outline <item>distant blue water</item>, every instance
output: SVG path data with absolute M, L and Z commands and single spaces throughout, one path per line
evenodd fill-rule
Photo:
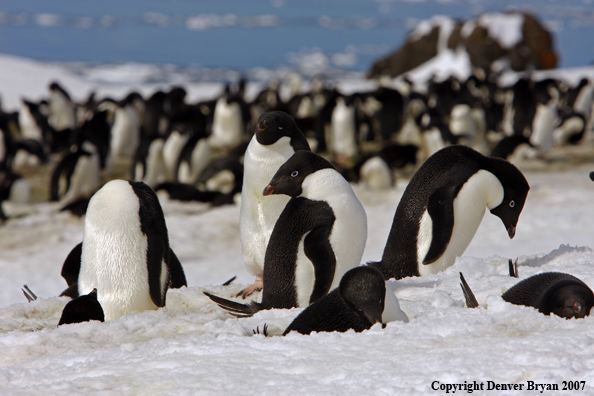
M 555 45 L 560 55 L 560 67 L 571 67 L 591 64 L 594 59 L 594 2 L 590 0 L 455 0 L 429 1 L 375 0 L 256 0 L 52 0 L 0 1 L 0 52 L 46 61 L 101 63 L 116 64 L 130 62 L 168 64 L 184 67 L 223 68 L 241 71 L 258 67 L 272 68 L 297 66 L 303 59 L 320 62 L 324 66 L 352 71 L 366 71 L 374 60 L 400 45 L 417 20 L 427 19 L 434 15 L 446 15 L 461 19 L 472 18 L 482 12 L 515 9 L 532 11 L 543 22 L 554 28 Z

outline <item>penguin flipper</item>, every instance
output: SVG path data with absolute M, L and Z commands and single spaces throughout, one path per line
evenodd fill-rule
M 220 307 L 228 312 L 233 315 L 241 318 L 246 317 L 250 317 L 262 309 L 261 304 L 254 301 L 252 301 L 248 304 L 244 304 L 222 298 L 211 294 L 207 292 L 202 292 L 207 296 Z
M 148 272 L 149 293 L 152 301 L 158 307 L 164 307 L 165 305 L 166 292 L 169 284 L 169 280 L 163 285 L 161 285 L 161 273 L 163 269 L 163 265 L 165 249 L 165 245 L 163 241 L 157 233 L 149 229 L 150 230 L 146 230 L 147 244 L 148 246 L 146 259 Z M 170 270 L 169 279 L 171 279 L 171 268 Z
M 78 291 L 77 286 L 78 278 L 80 270 L 81 263 L 82 247 L 82 242 L 73 248 L 69 254 L 64 262 L 61 272 L 61 276 L 65 279 L 69 287 L 59 295 L 61 296 L 68 296 L 72 298 L 78 297 Z
M 310 304 L 327 294 L 332 284 L 336 268 L 336 258 L 329 240 L 329 234 L 331 229 L 324 227 L 312 230 L 305 238 L 304 243 L 304 251 L 306 255 L 311 261 L 314 267 L 315 281 L 313 289 L 310 298 Z
M 461 281 L 460 285 L 464 294 L 466 302 L 466 306 L 469 308 L 477 308 L 479 305 L 474 295 L 474 294 L 467 283 L 462 273 L 460 271 L 460 277 Z
M 423 261 L 423 265 L 431 264 L 441 257 L 446 250 L 451 238 L 454 225 L 454 212 L 453 203 L 455 196 L 455 189 L 451 186 L 447 186 L 436 190 L 429 198 L 427 208 L 428 213 L 432 221 L 432 237 L 430 247 Z
M 188 287 L 184 271 L 180 261 L 172 249 L 170 249 L 169 261 L 168 263 L 170 274 L 171 279 L 170 288 L 180 288 L 184 286 Z

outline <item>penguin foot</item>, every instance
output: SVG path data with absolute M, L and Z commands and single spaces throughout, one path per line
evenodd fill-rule
M 233 301 L 222 298 L 211 294 L 207 292 L 202 292 L 207 296 L 220 307 L 228 312 L 233 315 L 240 318 L 246 317 L 250 317 L 262 309 L 260 304 L 252 300 L 249 304 L 243 304 Z
M 518 259 L 515 260 L 515 262 L 512 262 L 512 259 L 509 259 L 508 266 L 509 264 L 509 276 L 512 277 L 519 278 L 518 269 Z
M 32 292 L 26 284 L 21 289 L 26 298 L 27 298 L 28 302 L 33 302 L 31 301 L 37 300 L 37 296 Z
M 460 271 L 460 277 L 461 281 L 460 285 L 464 294 L 466 302 L 466 306 L 469 308 L 475 308 L 479 306 L 479 305 L 474 295 L 474 294 L 465 280 L 462 273 Z
M 240 291 L 236 296 L 237 297 L 242 296 L 243 300 L 244 299 L 255 292 L 260 291 L 263 289 L 263 282 L 262 275 L 258 275 L 254 283 Z

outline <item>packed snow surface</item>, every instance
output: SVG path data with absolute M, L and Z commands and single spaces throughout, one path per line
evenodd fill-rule
M 7 207 L 6 212 L 16 216 L 0 228 L 0 395 L 200 395 L 233 394 L 284 395 L 445 394 L 448 385 L 483 382 L 484 394 L 523 394 L 532 382 L 560 388 L 545 394 L 570 394 L 563 390 L 563 381 L 585 381 L 582 394 L 594 394 L 594 317 L 573 320 L 544 316 L 532 308 L 512 305 L 501 300 L 501 293 L 519 281 L 508 276 L 507 259 L 518 257 L 520 280 L 544 271 L 566 271 L 594 288 L 594 184 L 587 176 L 594 168 L 593 162 L 567 171 L 525 171 L 531 188 L 513 240 L 509 239 L 501 220 L 487 212 L 477 233 L 464 255 L 446 271 L 423 278 L 409 278 L 390 282 L 410 323 L 392 322 L 383 330 L 379 324 L 360 334 L 353 332 L 279 336 L 300 309 L 262 311 L 251 318 L 237 319 L 224 312 L 203 295 L 205 290 L 229 299 L 254 280 L 243 266 L 238 231 L 239 205 L 214 208 L 201 204 L 162 200 L 171 245 L 185 268 L 189 287 L 168 292 L 166 308 L 127 315 L 107 323 L 92 322 L 56 327 L 67 298 L 55 297 L 67 286 L 59 271 L 69 251 L 82 240 L 84 220 L 60 212 L 54 203 Z M 373 192 L 353 186 L 368 215 L 369 234 L 363 261 L 380 260 L 397 204 L 408 182 L 402 178 L 391 191 Z M 68 80 L 49 66 L 39 70 L 37 87 L 20 78 L 12 80 L 0 73 L 5 98 L 42 95 L 50 78 L 59 78 L 75 97 L 82 97 L 91 86 Z M 462 271 L 481 305 L 476 309 L 465 308 L 458 274 Z M 516 390 L 487 392 L 489 384 L 521 384 L 524 392 Z M 219 92 L 208 85 L 190 87 L 193 97 Z M 19 289 L 26 283 L 40 298 L 28 304 Z M 1 71 L 21 61 L 0 56 Z M 271 337 L 252 334 L 267 323 Z M 117 86 L 103 92 L 117 96 L 128 88 Z M 239 277 L 229 286 L 219 286 L 234 275 Z

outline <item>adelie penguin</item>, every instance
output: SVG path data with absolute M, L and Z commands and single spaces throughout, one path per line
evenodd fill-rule
M 120 180 L 113 180 L 101 188 L 90 200 L 85 220 L 83 241 L 73 249 L 64 262 L 62 274 L 70 287 L 61 294 L 75 298 L 90 292 L 95 288 L 99 289 L 97 297 L 105 313 L 105 320 L 114 320 L 131 311 L 142 311 L 165 306 L 166 294 L 169 287 L 179 287 L 187 285 L 181 264 L 169 246 L 168 234 L 163 213 L 156 194 L 145 183 Z
M 305 307 L 327 294 L 329 290 L 337 287 L 344 273 L 360 264 L 367 237 L 367 221 L 365 211 L 349 184 L 334 168 L 330 162 L 309 151 L 298 151 L 278 171 L 264 190 L 264 196 L 283 194 L 292 197 L 279 217 L 273 230 L 266 251 L 263 278 L 263 291 L 261 303 L 242 304 L 208 295 L 222 307 L 236 313 L 249 316 L 262 309 Z
M 429 158 L 414 175 L 407 187 L 396 210 L 392 226 L 381 261 L 369 263 L 383 274 L 385 279 L 395 278 L 399 279 L 410 276 L 424 276 L 442 271 L 453 264 L 457 256 L 461 256 L 470 243 L 480 224 L 486 209 L 502 220 L 510 238 L 514 237 L 518 220 L 527 196 L 529 185 L 521 172 L 514 166 L 505 160 L 486 157 L 468 147 L 455 145 L 442 149 Z
M 348 271 L 342 278 L 338 287 L 327 295 L 321 298 L 301 312 L 286 329 L 283 336 L 293 331 L 306 335 L 315 332 L 345 332 L 352 329 L 358 332 L 368 329 L 376 323 L 385 323 L 396 320 L 408 322 L 408 316 L 400 309 L 398 301 L 391 290 L 386 285 L 380 272 L 368 266 L 359 266 Z
M 271 111 L 263 114 L 259 117 L 254 135 L 249 144 L 244 156 L 244 171 L 239 223 L 243 257 L 248 271 L 256 276 L 255 283 L 240 292 L 244 297 L 262 288 L 262 276 L 266 250 L 270 236 L 279 216 L 290 198 L 283 195 L 275 195 L 271 197 L 263 197 L 262 192 L 276 172 L 294 153 L 300 150 L 311 150 L 305 137 L 291 116 L 283 112 L 277 111 Z
M 594 295 L 591 289 L 582 281 L 573 275 L 556 272 L 544 272 L 523 280 L 512 287 L 502 295 L 503 300 L 513 304 L 533 307 L 545 315 L 553 314 L 567 319 L 576 318 L 583 318 L 590 315 L 590 311 L 594 305 Z M 463 284 L 462 288 L 466 298 L 468 306 L 474 308 L 479 304 L 468 304 L 469 299 L 477 302 L 468 284 Z
M 58 326 L 68 324 L 79 323 L 94 320 L 104 322 L 105 318 L 104 312 L 100 304 L 97 299 L 97 290 L 95 287 L 89 294 L 80 296 L 71 301 L 64 307 Z

